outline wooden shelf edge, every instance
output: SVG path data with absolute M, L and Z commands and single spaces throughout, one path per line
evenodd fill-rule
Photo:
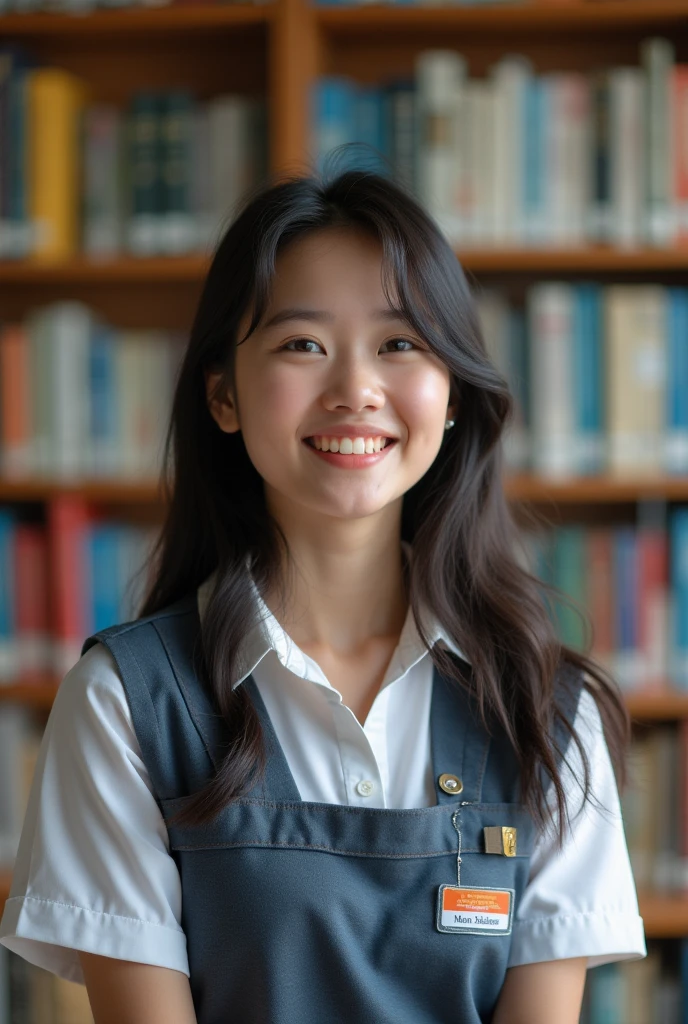
M 644 922 L 646 938 L 675 938 L 688 937 L 688 892 L 684 891 L 663 893 L 640 889 L 638 893 L 641 916 Z
M 527 502 L 533 504 L 601 504 L 632 503 L 647 499 L 678 501 L 688 501 L 688 477 L 668 477 L 659 474 L 645 477 L 614 477 L 604 476 L 573 478 L 561 481 L 541 478 L 527 474 L 506 475 L 504 482 L 506 497 L 513 502 Z M 47 479 L 0 479 L 0 502 L 45 501 L 62 494 L 75 494 L 93 502 L 155 505 L 163 502 L 157 481 L 149 480 L 102 480 L 85 479 L 70 481 Z
M 55 480 L 33 480 L 0 480 L 0 502 L 43 502 L 62 495 L 75 495 L 88 501 L 116 504 L 156 505 L 161 503 L 163 499 L 157 483 L 153 481 L 82 480 L 71 482 Z
M 688 245 L 662 249 L 641 248 L 626 250 L 609 247 L 590 247 L 547 249 L 521 248 L 455 249 L 464 269 L 470 273 L 487 274 L 615 273 L 688 270 Z M 135 257 L 126 255 L 110 259 L 95 260 L 80 255 L 61 262 L 43 262 L 27 260 L 0 260 L 0 284 L 115 284 L 202 282 L 213 255 L 209 253 L 174 256 Z
M 547 0 L 531 0 L 531 2 L 490 4 L 483 7 L 437 6 L 408 6 L 392 7 L 378 3 L 364 6 L 321 6 L 315 9 L 319 25 L 331 31 L 362 33 L 371 30 L 434 29 L 472 31 L 494 35 L 508 31 L 559 31 L 625 28 L 648 28 L 655 25 L 674 23 L 683 24 L 688 15 L 688 4 L 683 0 L 608 0 L 594 4 L 585 0 L 571 0 L 567 3 L 552 3 Z
M 636 501 L 646 499 L 688 500 L 688 476 L 672 477 L 660 473 L 642 476 L 624 476 L 605 475 L 567 478 L 562 480 L 542 478 L 528 473 L 518 474 L 505 474 L 504 481 L 505 491 L 509 500 L 536 503 L 578 503 L 609 504 Z
M 84 13 L 60 12 L 9 13 L 0 16 L 0 37 L 73 36 L 124 35 L 158 33 L 165 35 L 198 31 L 214 31 L 227 28 L 265 24 L 272 19 L 275 3 L 268 2 L 255 4 L 239 3 L 224 3 L 171 6 L 156 8 L 137 8 L 117 10 L 96 10 Z

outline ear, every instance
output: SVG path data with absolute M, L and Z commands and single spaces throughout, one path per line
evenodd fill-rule
M 209 410 L 213 418 L 223 432 L 232 433 L 240 429 L 238 414 L 235 403 L 228 389 L 224 395 L 217 395 L 215 391 L 222 377 L 222 373 L 205 371 L 206 397 Z

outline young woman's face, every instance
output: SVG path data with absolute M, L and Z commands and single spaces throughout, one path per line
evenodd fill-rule
M 449 370 L 407 323 L 393 315 L 382 289 L 380 243 L 362 231 L 328 228 L 290 244 L 278 257 L 271 302 L 257 329 L 236 351 L 236 401 L 211 402 L 211 412 L 222 429 L 231 432 L 241 429 L 249 457 L 265 483 L 266 500 L 273 511 L 288 503 L 293 511 L 337 518 L 357 518 L 377 513 L 397 502 L 428 471 L 442 443 L 450 390 Z M 343 454 L 324 459 L 306 440 L 345 426 L 350 437 L 395 437 L 389 449 L 359 469 Z M 238 337 L 243 337 L 250 323 L 248 311 L 240 324 Z

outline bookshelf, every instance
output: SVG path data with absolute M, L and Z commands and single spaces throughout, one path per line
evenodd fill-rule
M 43 59 L 87 79 L 97 100 L 120 103 L 135 89 L 179 85 L 179 67 L 185 81 L 204 99 L 226 90 L 261 91 L 267 96 L 270 166 L 274 171 L 302 169 L 310 151 L 310 89 L 319 74 L 343 73 L 369 83 L 397 74 L 409 74 L 417 51 L 433 46 L 461 49 L 478 75 L 503 54 L 516 49 L 530 57 L 538 71 L 578 70 L 637 61 L 638 41 L 651 34 L 665 35 L 675 43 L 679 60 L 688 61 L 688 0 L 540 0 L 479 8 L 381 5 L 316 7 L 303 0 L 274 0 L 263 4 L 202 4 L 154 9 L 99 10 L 82 17 L 58 13 L 0 14 L 0 43 L 17 41 Z M 208 263 L 206 256 L 193 255 L 170 257 L 126 257 L 97 261 L 76 257 L 60 262 L 0 261 L 0 306 L 5 317 L 19 317 L 40 302 L 70 297 L 92 303 L 121 326 L 188 326 Z M 686 284 L 688 277 L 688 247 L 615 247 L 586 245 L 573 248 L 468 248 L 458 253 L 468 274 L 479 280 L 530 281 L 555 276 Z M 510 501 L 602 514 L 649 499 L 688 503 L 688 477 L 674 478 L 659 474 L 641 478 L 588 477 L 554 482 L 523 473 L 509 478 L 506 484 Z M 162 511 L 156 483 L 95 480 L 77 482 L 0 480 L 0 504 L 46 504 L 59 495 L 73 493 L 122 514 L 153 519 Z M 688 937 L 688 894 L 639 893 L 648 938 Z M 628 696 L 629 711 L 635 721 L 644 723 L 688 719 L 688 694 L 658 689 Z M 33 685 L 0 687 L 0 702 L 21 701 L 45 716 L 55 695 L 58 680 L 47 678 Z M 0 905 L 9 893 L 10 874 L 0 872 Z M 122 54 L 127 54 L 126 74 L 122 73 Z

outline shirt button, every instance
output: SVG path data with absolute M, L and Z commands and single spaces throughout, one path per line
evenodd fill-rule
M 370 796 L 374 789 L 374 783 L 370 780 L 362 780 L 357 783 L 356 790 L 360 796 Z

